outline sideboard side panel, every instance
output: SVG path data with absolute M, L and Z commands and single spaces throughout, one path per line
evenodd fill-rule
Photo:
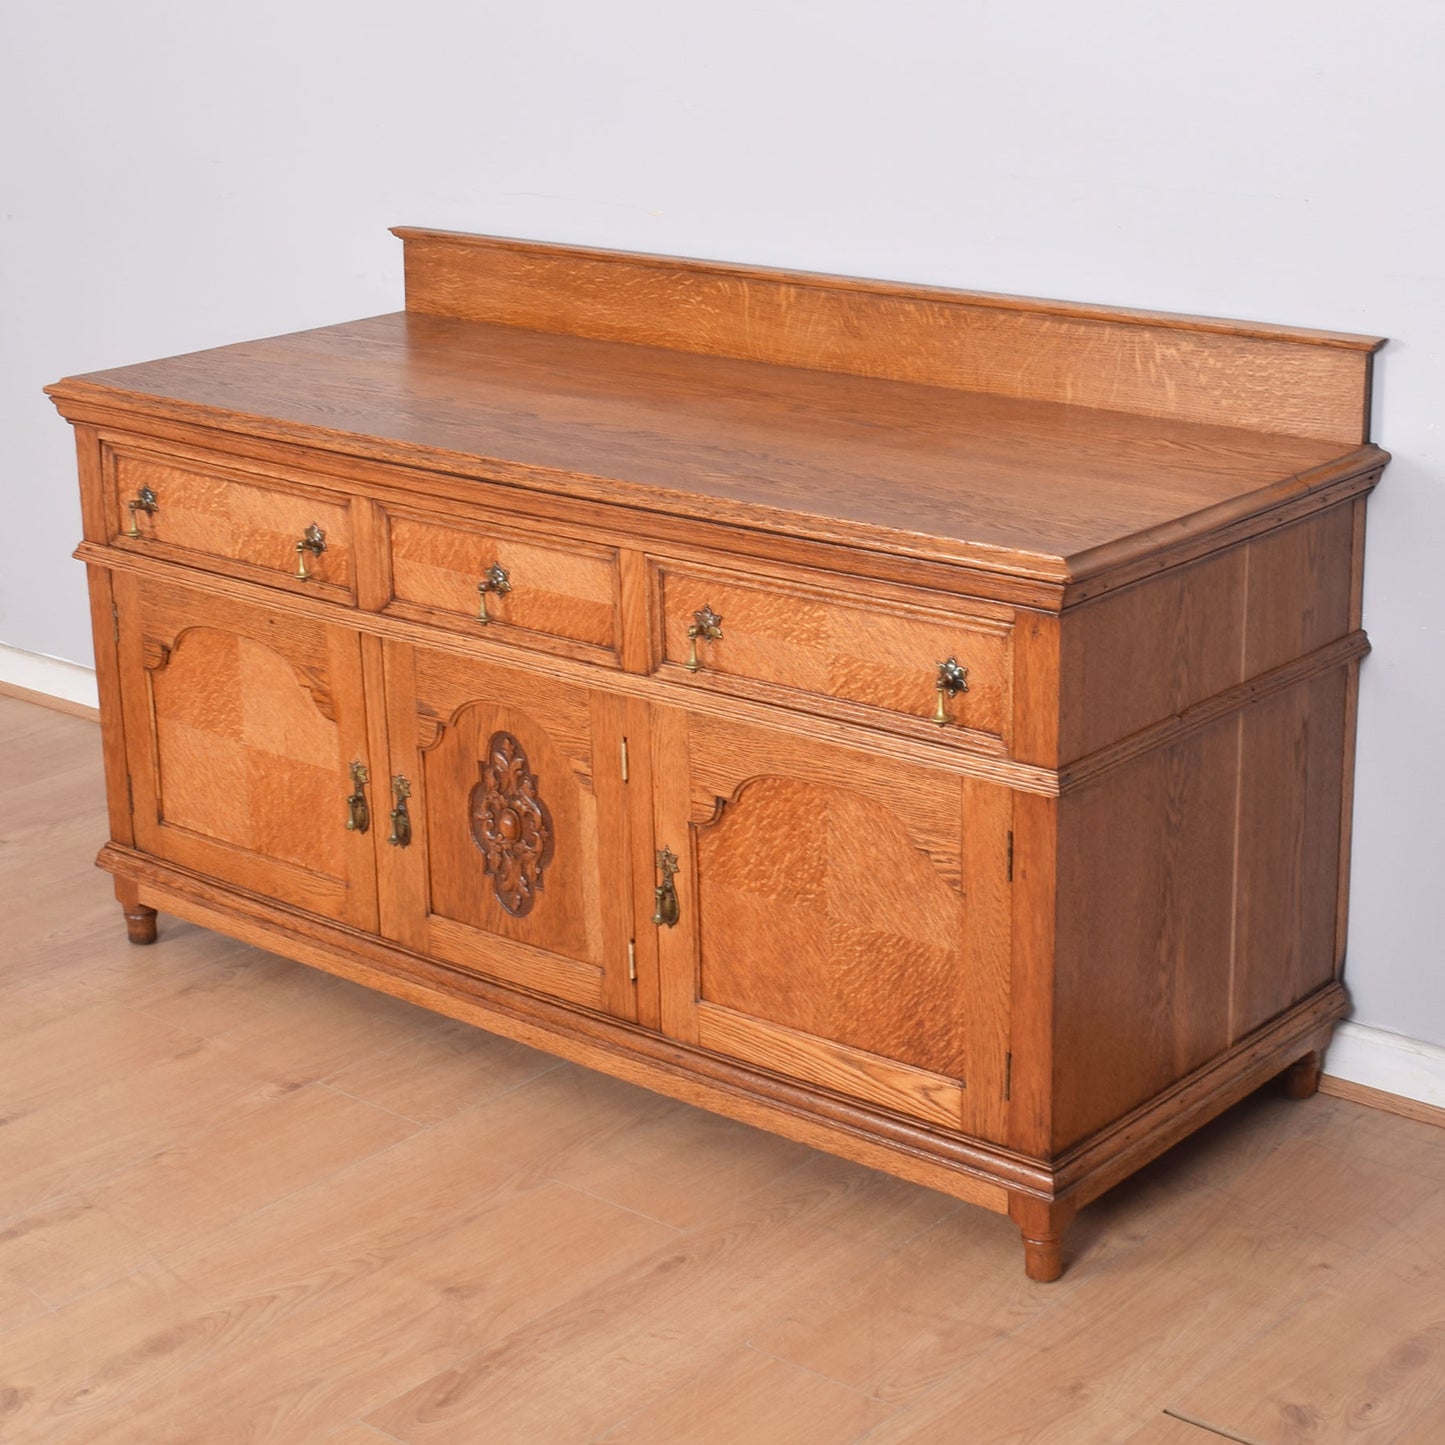
M 1235 812 L 1239 773 L 1239 719 L 1232 716 L 1105 773 L 1059 800 L 1059 886 L 1056 970 L 1053 1146 L 1060 1151 L 1120 1117 L 1226 1049 L 1232 1040 L 1230 997 L 1234 944 L 1232 923 L 1235 858 Z

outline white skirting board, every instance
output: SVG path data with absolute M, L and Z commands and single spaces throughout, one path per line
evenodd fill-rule
M 98 706 L 98 693 L 94 670 L 65 660 L 28 652 L 0 642 L 0 682 L 75 704 L 94 708 Z
M 1445 1109 L 1445 1048 L 1381 1029 L 1345 1021 L 1336 1027 L 1323 1067 L 1328 1076 L 1407 1099 L 1439 1109 Z
M 1373 1027 L 1347 1022 L 1338 1025 L 1325 1062 L 1325 1073 L 1334 1078 L 1437 1108 L 1445 1108 L 1445 1048 Z M 0 644 L 0 682 L 83 706 L 97 707 L 98 697 L 94 671 L 77 664 Z

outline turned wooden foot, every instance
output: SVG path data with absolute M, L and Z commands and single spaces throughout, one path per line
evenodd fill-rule
M 155 943 L 157 936 L 157 910 L 140 902 L 138 885 L 134 881 L 117 876 L 114 883 L 115 895 L 122 908 L 125 920 L 128 939 L 133 944 L 146 945 Z
M 124 914 L 128 939 L 133 944 L 147 945 L 155 942 L 157 937 L 157 910 L 138 903 L 124 908 Z
M 1051 1282 L 1057 1280 L 1063 1272 L 1062 1255 L 1062 1237 L 1058 1235 L 1034 1238 L 1024 1233 L 1022 1239 L 1025 1255 L 1025 1271 L 1029 1279 L 1041 1282 Z
M 1315 1049 L 1297 1061 L 1286 1070 L 1283 1077 L 1285 1095 L 1292 1099 L 1304 1099 L 1313 1096 L 1318 1090 L 1322 1070 L 1323 1052 Z
M 1062 1245 L 1064 1233 L 1075 1211 L 1071 1204 L 1040 1200 L 1033 1197 L 1015 1195 L 1010 1200 L 1010 1216 L 1019 1227 L 1024 1248 L 1026 1274 L 1029 1279 L 1041 1282 L 1057 1281 L 1063 1271 Z

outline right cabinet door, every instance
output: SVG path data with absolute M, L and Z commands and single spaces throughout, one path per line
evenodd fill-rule
M 657 709 L 652 723 L 656 846 L 676 856 L 677 923 L 657 925 L 664 1030 L 678 1038 L 793 1078 L 975 1136 L 1002 1138 L 1006 1103 L 1009 1007 L 1011 794 L 1006 788 L 929 767 L 674 709 Z

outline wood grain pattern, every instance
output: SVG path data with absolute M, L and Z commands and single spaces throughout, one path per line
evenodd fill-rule
M 345 498 L 297 488 L 255 485 L 232 469 L 205 472 L 156 454 L 106 447 L 105 462 L 111 490 L 110 513 L 112 545 L 144 547 L 165 558 L 203 567 L 233 564 L 238 574 L 277 584 L 305 586 L 314 591 L 351 596 L 353 588 L 351 522 Z M 299 582 L 297 542 L 313 522 L 324 532 L 325 552 L 305 556 L 310 582 Z M 148 486 L 157 498 L 155 513 L 135 512 L 139 538 L 126 536 L 131 516 L 127 504 Z
M 1052 1144 L 1057 1150 L 1073 1143 L 1199 1067 L 1234 1041 L 1230 1000 L 1236 970 L 1233 918 L 1235 890 L 1250 874 L 1236 875 L 1236 804 L 1240 783 L 1238 722 L 1227 719 L 1171 747 L 1150 752 L 1060 800 Z M 1260 956 L 1252 966 L 1267 974 L 1270 965 Z
M 751 1445 L 794 1445 L 805 1438 L 813 1445 L 851 1445 L 893 1412 L 889 1406 L 812 1372 L 746 1347 L 704 1371 L 696 1378 L 642 1410 L 602 1437 L 610 1445 L 673 1445 L 684 1438 L 693 1445 L 734 1445 L 739 1416 L 757 1421 L 749 1433 Z
M 1004 871 L 1007 796 L 980 785 L 961 827 L 959 794 L 930 773 L 881 768 L 865 756 L 791 746 L 765 733 L 704 727 L 695 722 L 675 741 L 658 835 L 693 839 L 679 876 L 688 933 L 667 962 L 670 1026 L 682 1037 L 722 1043 L 769 1068 L 801 1052 L 799 1039 L 816 1038 L 828 1045 L 797 1065 L 816 1082 L 957 1126 L 960 1108 L 969 1132 L 996 1137 L 1001 1127 L 1007 1035 L 999 974 L 1007 954 L 1008 902 Z M 965 1084 L 963 1093 L 885 1067 L 887 1059 Z
M 968 690 L 947 700 L 949 741 L 960 735 L 971 744 L 1007 743 L 1011 709 L 1011 622 L 1005 618 L 945 612 L 870 595 L 835 593 L 762 575 L 746 576 L 691 564 L 656 561 L 656 607 L 661 621 L 660 664 L 670 670 L 684 668 L 692 653 L 688 633 L 697 611 L 707 605 L 724 617 L 721 640 L 699 642 L 696 681 L 704 686 L 727 686 L 738 678 L 764 685 L 743 693 L 798 706 L 819 706 L 818 699 L 842 699 L 931 724 L 936 706 L 938 664 L 953 657 L 967 668 Z
M 184 588 L 161 588 L 123 577 L 116 590 L 128 767 L 135 800 L 134 823 L 139 844 L 157 854 L 361 926 L 375 926 L 376 900 L 371 837 L 346 827 L 351 763 L 369 758 L 357 638 L 339 627 L 319 625 L 291 615 L 227 602 Z
M 553 637 L 573 640 L 605 654 L 617 653 L 619 614 L 616 553 L 572 540 L 542 541 L 525 531 L 457 527 L 454 522 L 410 516 L 394 511 L 389 516 L 390 554 L 394 610 L 475 633 L 485 625 L 506 641 L 536 646 Z M 504 568 L 512 589 L 503 596 L 487 596 L 488 623 L 480 625 L 478 583 L 494 564 Z
M 1239 868 L 1232 1017 L 1235 1037 L 1278 1013 L 1282 1006 L 1334 978 L 1340 843 L 1338 821 L 1342 804 L 1346 673 L 1342 668 L 1272 698 L 1241 718 L 1241 766 L 1239 820 Z
M 390 851 L 404 891 L 390 926 L 411 945 L 461 966 L 630 1016 L 636 1011 L 627 976 L 626 943 L 632 935 L 627 829 L 616 784 L 621 766 L 619 721 L 608 702 L 530 674 L 418 649 L 388 648 L 386 658 L 393 772 L 407 777 L 412 784 L 413 845 Z M 520 916 L 502 903 L 474 835 L 469 801 L 488 765 L 491 738 L 505 732 L 521 741 L 550 816 L 553 851 L 532 908 Z
M 1427 1424 L 1445 1422 L 1441 1382 L 1445 1358 L 1444 1261 L 1437 1246 L 1423 1250 L 1418 1226 L 1405 1226 L 1412 1248 L 1396 1232 L 1379 1259 L 1354 1266 L 1360 1277 L 1326 1282 L 1299 1309 L 1275 1323 L 1265 1335 L 1222 1361 L 1211 1374 L 1183 1392 L 1181 1406 L 1198 1419 L 1231 1421 L 1243 1436 L 1262 1445 L 1303 1445 L 1307 1442 L 1399 1440 L 1412 1423 L 1428 1439 Z
M 721 806 L 717 820 L 696 829 L 701 999 L 967 1081 L 971 1073 L 963 1018 L 937 1005 L 955 989 L 967 995 L 962 956 L 968 929 L 963 892 L 916 845 L 894 815 L 848 789 L 846 775 L 828 787 L 760 770 Z M 899 790 L 927 788 L 929 778 L 898 777 Z M 754 766 L 765 771 L 780 765 L 760 756 Z M 948 871 L 957 877 L 962 863 L 955 856 Z
M 1376 338 L 1016 298 L 398 227 L 405 246 L 407 307 L 413 311 L 704 353 L 1144 414 L 1208 421 L 1223 413 L 1258 429 L 1356 442 L 1368 436 L 1369 358 L 1382 343 Z
M 759 1067 L 949 1129 L 960 1129 L 969 1113 L 964 1085 L 955 1077 L 903 1064 L 872 1051 L 831 1040 L 826 1026 L 797 1029 L 703 1000 L 695 1004 L 697 1039 L 703 1048 Z
M 1349 611 L 1350 573 L 1343 560 L 1351 555 L 1352 503 L 1347 502 L 1070 610 L 1062 629 L 1061 686 L 1072 701 L 1064 712 L 1059 758 L 1066 764 L 1214 696 L 1337 641 L 1353 631 Z
M 1336 483 L 1375 475 L 1386 456 L 1375 447 L 1344 450 L 1334 442 L 778 367 L 403 313 L 70 380 L 51 390 L 66 414 L 84 422 L 97 404 L 148 428 L 172 420 L 338 452 L 636 507 L 647 514 L 726 522 L 765 531 L 967 563 L 991 573 L 1060 583 L 1150 557 L 1163 545 L 1180 546 Z

